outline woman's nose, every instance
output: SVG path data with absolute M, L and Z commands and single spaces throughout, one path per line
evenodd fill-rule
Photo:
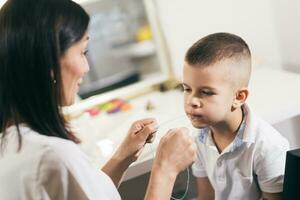
M 89 72 L 90 68 L 89 63 L 87 63 L 85 67 L 84 73 L 87 74 Z

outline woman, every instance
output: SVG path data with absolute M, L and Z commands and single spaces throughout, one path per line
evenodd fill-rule
M 0 137 L 0 191 L 1 199 L 120 199 L 117 189 L 123 175 L 129 165 L 137 159 L 147 141 L 151 141 L 156 130 L 156 124 L 155 119 L 144 119 L 133 123 L 126 137 L 113 156 L 101 170 L 94 169 L 85 156 L 76 145 L 79 141 L 70 129 L 61 112 L 61 107 L 73 104 L 75 96 L 78 91 L 83 75 L 90 69 L 85 56 L 88 39 L 87 31 L 89 16 L 80 6 L 69 0 L 8 0 L 0 10 Z M 195 160 L 195 145 L 186 133 L 186 128 L 172 129 L 161 139 L 153 165 L 152 171 L 145 199 L 169 199 L 175 179 L 178 174 Z

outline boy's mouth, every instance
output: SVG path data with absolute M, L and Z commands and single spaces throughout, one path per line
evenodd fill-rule
M 192 124 L 195 128 L 203 128 L 207 126 L 207 122 L 204 117 L 203 115 L 193 114 L 187 113 L 187 115 L 190 120 Z
M 196 121 L 204 119 L 203 118 L 203 116 L 201 115 L 199 115 L 187 113 L 188 118 L 192 121 Z

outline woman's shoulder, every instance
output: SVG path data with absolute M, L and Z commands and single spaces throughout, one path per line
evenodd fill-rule
M 111 179 L 98 168 L 94 168 L 88 158 L 80 149 L 77 144 L 69 140 L 63 139 L 56 137 L 42 135 L 27 127 L 22 127 L 20 128 L 22 139 L 22 146 L 19 152 L 16 151 L 17 138 L 17 134 L 16 130 L 10 130 L 7 138 L 8 146 L 15 151 L 5 152 L 5 158 L 0 160 L 0 164 L 3 164 L 7 166 L 7 170 L 3 170 L 3 174 L 5 174 L 14 180 L 18 181 L 17 177 L 21 177 L 20 173 L 24 173 L 29 174 L 25 177 L 34 177 L 39 183 L 38 187 L 43 187 L 50 190 L 55 185 L 54 183 L 66 183 L 66 179 L 69 187 L 73 183 L 76 188 L 84 191 L 83 193 L 91 199 L 109 199 L 104 197 L 111 197 L 110 199 L 120 199 L 119 195 Z M 18 173 L 6 173 L 12 170 L 11 169 L 12 165 L 15 166 Z M 53 182 L 53 185 L 50 181 L 50 178 Z M 0 177 L 2 174 L 0 169 L 0 171 Z
M 9 190 L 15 186 L 13 185 L 19 185 L 18 189 L 15 192 L 16 199 L 19 199 L 22 190 L 26 190 L 26 194 L 29 199 L 38 197 L 47 190 L 53 188 L 55 182 L 59 184 L 64 182 L 63 181 L 64 176 L 73 177 L 66 163 L 67 163 L 69 159 L 67 154 L 71 152 L 76 152 L 76 145 L 72 146 L 72 142 L 63 139 L 45 136 L 39 134 L 29 128 L 21 125 L 19 128 L 21 136 L 21 143 L 19 143 L 19 135 L 16 127 L 11 127 L 7 130 L 0 156 L 0 164 L 2 167 L 0 171 L 0 177 L 4 177 L 0 182 L 0 186 Z M 1 193 L 6 197 L 12 197 L 13 194 L 0 189 Z M 68 151 L 62 151 L 61 145 Z M 5 183 L 5 180 L 12 180 Z
M 35 131 L 28 127 L 24 126 L 20 126 L 20 129 L 22 140 L 23 143 L 23 139 L 26 146 L 26 143 L 30 143 L 30 145 L 38 146 L 41 148 L 49 148 L 55 151 L 62 148 L 64 149 L 68 149 L 72 148 L 73 150 L 75 147 L 75 150 L 77 146 L 73 141 L 57 137 L 53 136 L 49 136 L 43 135 Z
M 65 139 L 53 136 L 49 136 L 43 135 L 34 131 L 31 129 L 21 134 L 23 142 L 24 140 L 24 144 L 25 146 L 27 142 L 31 147 L 35 146 L 43 152 L 46 152 L 44 156 L 46 156 L 49 154 L 55 155 L 60 161 L 66 164 L 73 161 L 74 157 L 86 159 L 86 158 L 85 154 L 81 151 L 77 144 L 70 140 Z
M 49 177 L 49 175 L 57 173 L 68 174 L 73 177 L 80 186 L 80 187 L 87 195 L 91 199 L 104 199 L 106 195 L 111 197 L 111 199 L 120 199 L 119 195 L 111 179 L 99 169 L 94 167 L 89 159 L 81 150 L 78 145 L 71 141 L 51 136 L 52 137 L 40 135 L 35 134 L 33 137 L 36 140 L 43 140 L 42 144 L 45 146 L 44 151 L 44 158 L 40 161 L 42 161 L 43 165 L 41 165 L 40 171 L 48 171 L 43 177 Z M 101 186 L 101 189 L 98 187 Z
M 7 129 L 4 143 L 5 145 L 4 151 L 4 155 L 10 155 L 14 154 L 25 155 L 31 155 L 32 158 L 39 159 L 36 157 L 43 157 L 51 154 L 56 154 L 59 159 L 60 157 L 62 161 L 68 160 L 69 155 L 78 154 L 82 154 L 79 148 L 73 141 L 52 136 L 43 135 L 33 130 L 29 127 L 23 124 L 19 126 L 19 128 L 21 139 L 19 144 L 19 135 L 16 127 L 14 126 Z M 20 149 L 19 147 L 20 144 Z

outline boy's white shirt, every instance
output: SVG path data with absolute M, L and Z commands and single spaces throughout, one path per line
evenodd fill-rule
M 207 129 L 200 130 L 196 137 L 196 142 L 198 150 L 197 154 L 198 158 L 192 167 L 194 176 L 199 177 L 207 177 L 215 190 L 215 200 L 228 200 L 235 199 L 252 200 L 261 198 L 261 191 L 269 193 L 275 193 L 282 192 L 283 184 L 286 152 L 289 148 L 288 141 L 270 125 L 258 117 L 245 104 L 244 109 L 246 113 L 246 117 L 240 128 L 236 137 L 232 142 L 220 155 L 213 141 L 210 131 Z
M 17 151 L 18 145 L 18 140 L 16 127 L 10 127 L 7 131 L 7 135 L 5 138 L 5 149 L 0 156 L 0 189 L 1 199 L 55 199 L 59 200 L 70 199 L 102 199 L 117 200 L 121 199 L 117 190 L 111 179 L 103 172 L 99 169 L 93 167 L 84 153 L 80 150 L 76 144 L 68 140 L 40 135 L 24 125 L 20 125 L 20 130 L 22 137 L 22 147 L 20 151 Z

